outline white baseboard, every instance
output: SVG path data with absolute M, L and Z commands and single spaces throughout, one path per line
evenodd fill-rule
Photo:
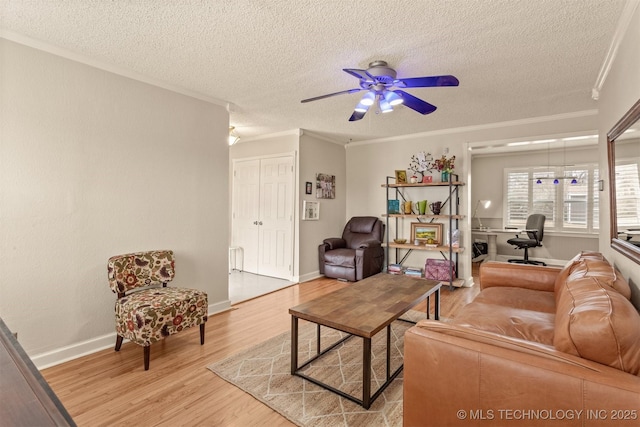
M 109 348 L 114 348 L 116 340 L 116 332 L 107 334 L 50 351 L 36 355 L 30 358 L 39 370 L 44 369 L 72 360 Z M 209 316 L 231 309 L 231 302 L 228 300 L 208 305 L 208 311 Z
M 324 276 L 319 273 L 319 270 L 299 276 L 299 283 L 301 283 L 309 281 L 318 278 L 323 277 Z
M 550 266 L 564 266 L 569 261 L 567 260 L 549 259 L 545 258 L 541 258 L 529 257 L 530 260 L 540 261 L 545 263 Z M 510 259 L 518 259 L 519 257 L 511 255 L 512 256 L 506 255 L 496 255 L 496 261 L 506 262 Z

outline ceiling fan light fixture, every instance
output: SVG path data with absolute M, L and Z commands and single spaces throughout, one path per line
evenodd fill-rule
M 403 103 L 403 98 L 401 97 L 396 93 L 392 91 L 385 91 L 384 95 L 384 99 L 392 106 L 394 106 L 399 105 Z
M 381 98 L 379 103 L 381 112 L 384 113 L 388 113 L 393 111 L 393 107 L 392 106 L 386 99 L 382 98 Z
M 366 106 L 370 106 L 374 104 L 376 97 L 374 92 L 368 91 L 363 97 L 359 103 Z
M 369 107 L 369 105 L 366 105 L 361 102 L 359 102 L 354 109 L 356 112 L 365 113 L 368 111 Z

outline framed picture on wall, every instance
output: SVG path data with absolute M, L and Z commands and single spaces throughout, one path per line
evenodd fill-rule
M 320 206 L 319 202 L 313 201 L 309 201 L 305 200 L 303 203 L 303 220 L 319 220 L 319 206 Z
M 335 177 L 336 176 L 322 173 L 317 173 L 316 178 L 316 198 L 321 199 L 335 199 Z
M 312 182 L 306 182 L 306 184 L 305 193 L 309 195 L 312 194 Z

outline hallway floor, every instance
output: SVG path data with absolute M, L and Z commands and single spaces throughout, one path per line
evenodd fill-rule
M 298 282 L 293 282 L 282 279 L 258 275 L 237 270 L 233 270 L 229 276 L 229 298 L 232 305 L 296 284 Z

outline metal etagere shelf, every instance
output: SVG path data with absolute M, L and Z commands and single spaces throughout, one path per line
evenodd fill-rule
M 395 183 L 395 177 L 387 176 L 386 183 L 381 186 L 386 188 L 387 209 L 383 215 L 386 219 L 386 241 L 384 245 L 387 249 L 386 266 L 388 272 L 390 263 L 390 249 L 395 250 L 395 260 L 397 264 L 403 264 L 407 258 L 414 250 L 439 252 L 443 258 L 454 261 L 456 277 L 450 277 L 449 285 L 452 290 L 454 286 L 460 286 L 463 280 L 457 278 L 458 266 L 458 254 L 463 252 L 464 248 L 460 246 L 455 247 L 451 246 L 454 230 L 458 228 L 459 221 L 465 217 L 459 214 L 459 187 L 466 185 L 459 180 L 459 175 L 450 173 L 448 182 L 414 183 Z M 427 214 L 421 215 L 413 212 L 408 214 L 389 212 L 389 200 L 397 199 L 403 202 L 408 201 L 405 197 L 405 190 L 411 188 L 428 188 L 431 187 L 448 187 L 448 197 L 442 204 L 442 210 L 448 209 L 448 214 Z M 434 246 L 416 245 L 412 242 L 402 243 L 397 243 L 393 241 L 398 237 L 399 221 L 406 219 L 415 219 L 419 222 L 432 223 L 430 222 L 448 221 L 448 228 L 447 232 L 449 245 L 440 244 Z M 391 220 L 395 221 L 394 233 L 395 237 L 392 239 L 389 225 Z

